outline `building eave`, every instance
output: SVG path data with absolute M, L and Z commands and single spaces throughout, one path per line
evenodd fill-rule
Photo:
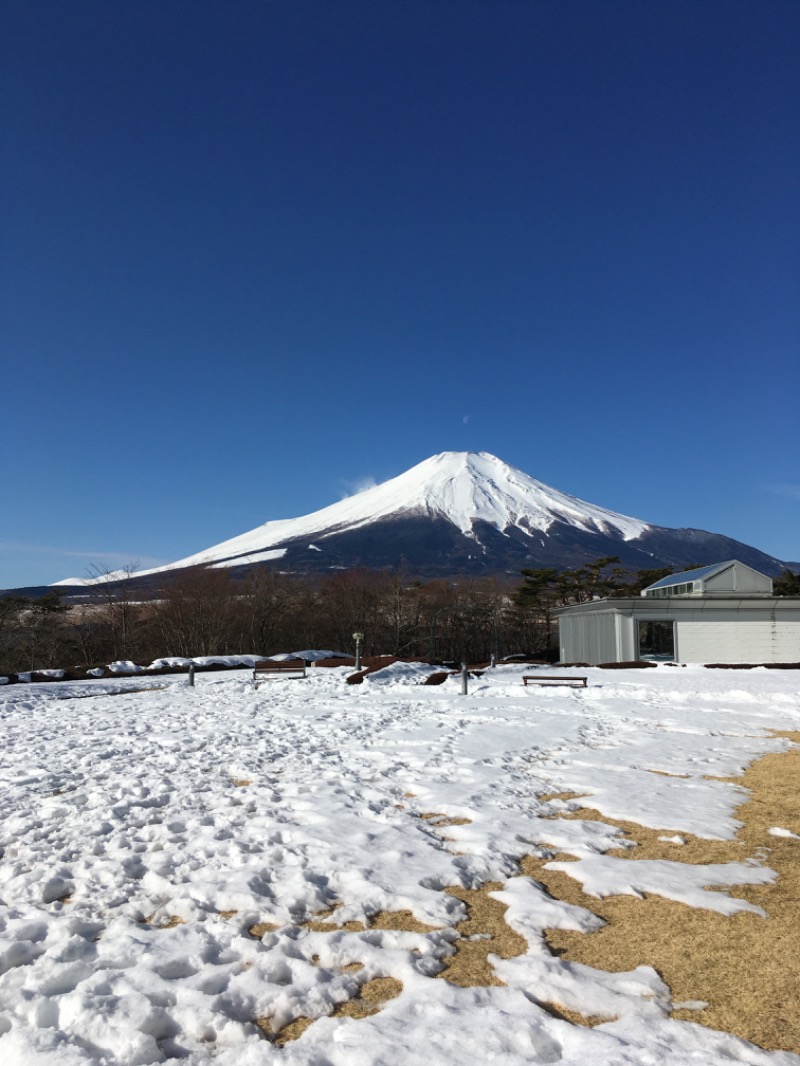
M 609 598 L 555 608 L 551 612 L 557 617 L 568 614 L 581 614 L 613 611 L 618 612 L 634 611 L 638 614 L 660 614 L 719 609 L 724 610 L 783 611 L 800 610 L 800 597 L 782 597 L 734 594 L 715 594 L 657 598 Z

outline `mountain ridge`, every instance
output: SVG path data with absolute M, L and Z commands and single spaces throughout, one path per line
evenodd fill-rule
M 197 565 L 242 569 L 272 563 L 283 569 L 313 571 L 360 567 L 413 569 L 421 576 L 450 576 L 454 573 L 499 573 L 540 566 L 571 567 L 605 555 L 616 555 L 624 565 L 637 569 L 668 565 L 679 567 L 736 557 L 771 574 L 778 574 L 784 565 L 772 556 L 720 534 L 694 529 L 670 529 L 627 516 L 554 489 L 486 452 L 444 452 L 427 459 L 394 478 L 302 517 L 269 521 L 249 531 L 164 566 L 134 573 L 137 580 Z M 54 586 L 80 586 L 125 576 L 121 573 L 93 579 L 64 579 Z

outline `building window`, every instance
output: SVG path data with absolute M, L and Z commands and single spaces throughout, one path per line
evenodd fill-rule
M 662 598 L 667 598 L 675 596 L 692 594 L 695 590 L 695 583 L 691 582 L 687 582 L 678 584 L 658 587 L 645 592 L 645 597 Z M 699 589 L 699 583 L 697 583 Z
M 675 646 L 674 621 L 638 621 L 638 656 L 639 660 L 658 661 L 673 661 L 675 657 Z

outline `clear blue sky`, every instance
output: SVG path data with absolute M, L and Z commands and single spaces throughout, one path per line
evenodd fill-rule
M 3 137 L 2 354 L 0 589 L 85 575 L 88 566 L 169 562 L 275 518 L 295 517 L 331 503 L 367 479 L 383 480 L 442 450 L 487 450 L 562 491 L 655 523 L 724 532 L 787 560 L 800 560 L 800 4 L 795 0 L 236 0 L 4 0 L 0 61 Z

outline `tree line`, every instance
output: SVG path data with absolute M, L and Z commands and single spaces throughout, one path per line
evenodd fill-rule
M 325 576 L 287 574 L 266 568 L 253 569 L 244 579 L 225 570 L 198 567 L 167 574 L 151 599 L 143 600 L 132 567 L 117 581 L 106 575 L 86 589 L 87 600 L 65 601 L 57 589 L 36 600 L 14 597 L 0 598 L 0 674 L 58 668 L 85 670 L 124 659 L 147 665 L 158 658 L 250 654 L 267 655 L 316 648 L 354 654 L 354 633 L 363 633 L 362 653 L 457 662 L 479 662 L 514 654 L 543 659 L 557 657 L 557 627 L 552 618 L 552 608 L 600 597 L 637 595 L 646 586 L 671 573 L 670 568 L 629 572 L 613 557 L 605 557 L 581 567 L 561 571 L 551 568 L 522 570 L 522 580 L 499 577 L 417 580 L 401 573 L 349 570 Z M 787 572 L 774 582 L 776 595 L 800 595 L 800 576 Z
M 197 567 L 169 574 L 152 597 L 143 601 L 132 571 L 122 580 L 104 580 L 86 589 L 87 600 L 64 600 L 57 590 L 35 601 L 13 596 L 0 600 L 0 674 L 65 667 L 87 669 L 126 659 L 146 665 L 158 658 L 251 654 L 265 655 L 316 648 L 354 654 L 354 633 L 363 633 L 362 653 L 427 658 L 443 661 L 488 661 L 491 656 L 516 651 L 545 654 L 547 641 L 531 613 L 515 604 L 516 581 L 491 578 L 419 581 L 402 574 L 353 569 L 322 577 L 280 573 L 266 568 L 253 570 L 244 578 L 233 577 L 226 570 Z

